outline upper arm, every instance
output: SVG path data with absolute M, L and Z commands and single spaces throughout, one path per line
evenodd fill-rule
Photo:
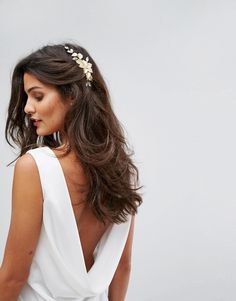
M 129 266 L 131 265 L 132 247 L 134 231 L 134 227 L 135 215 L 132 215 L 130 227 L 126 243 L 123 251 L 122 254 L 121 258 L 119 262 L 119 266 Z
M 42 224 L 43 204 L 43 198 L 39 174 L 37 166 L 33 158 L 30 154 L 25 154 L 17 160 L 15 165 L 13 178 L 12 193 L 12 203 L 11 218 L 9 230 L 0 272 L 2 273 L 6 280 L 23 282 L 27 280 L 32 260 L 37 244 Z

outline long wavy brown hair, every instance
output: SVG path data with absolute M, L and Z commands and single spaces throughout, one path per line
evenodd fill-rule
M 82 47 L 73 43 L 47 45 L 30 54 L 18 62 L 13 71 L 11 93 L 5 130 L 5 136 L 9 145 L 13 147 L 12 141 L 20 148 L 20 154 L 16 159 L 8 164 L 8 166 L 29 150 L 38 147 L 36 143 L 37 135 L 35 128 L 24 110 L 27 100 L 27 95 L 24 90 L 23 76 L 26 72 L 34 76 L 43 83 L 52 84 L 57 88 L 64 101 L 71 95 L 76 101 L 65 115 L 64 130 L 68 139 L 69 145 L 64 155 L 68 154 L 72 148 L 80 161 L 88 178 L 89 186 L 87 201 L 97 218 L 104 223 L 107 220 L 118 224 L 127 221 L 127 214 L 136 214 L 138 206 L 142 203 L 141 193 L 136 192 L 143 186 L 138 187 L 139 183 L 139 172 L 132 159 L 134 152 L 129 146 L 124 134 L 124 129 L 113 111 L 108 90 L 104 80 L 96 64 L 88 52 Z M 65 50 L 65 45 L 77 52 L 82 54 L 84 58 L 89 57 L 93 72 L 91 86 L 86 85 L 86 78 L 84 72 Z M 60 146 L 59 140 L 55 138 L 54 134 L 42 137 L 44 145 L 54 148 Z

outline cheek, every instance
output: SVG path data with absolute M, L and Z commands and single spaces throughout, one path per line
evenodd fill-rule
M 46 117 L 50 116 L 49 117 L 53 115 L 53 113 L 55 110 L 55 105 L 49 103 L 45 103 L 41 105 L 38 109 L 39 113 L 43 116 Z
M 45 123 L 46 121 L 48 125 L 57 126 L 62 124 L 64 120 L 65 114 L 66 113 L 65 108 L 60 102 L 51 102 L 46 105 L 46 104 L 40 108 L 40 114 L 43 120 L 44 117 L 45 119 Z
M 47 94 L 42 102 L 38 103 L 38 112 L 42 119 L 45 119 L 45 122 L 50 123 L 56 123 L 60 122 L 60 120 L 64 119 L 66 110 L 66 104 L 64 104 L 62 100 L 58 94 L 53 91 L 51 91 L 51 92 Z
M 38 108 L 37 108 L 39 113 L 42 118 L 52 117 L 56 111 L 58 107 L 58 103 L 56 99 L 53 96 L 49 95 L 49 96 L 45 98 L 42 102 L 38 103 Z

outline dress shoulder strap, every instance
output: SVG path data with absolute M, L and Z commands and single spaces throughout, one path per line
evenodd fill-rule
M 46 193 L 48 189 L 52 188 L 53 184 L 58 179 L 56 179 L 58 176 L 56 170 L 56 165 L 57 163 L 55 159 L 56 157 L 53 153 L 53 152 L 49 150 L 47 146 L 43 147 L 41 147 L 33 149 L 28 150 L 26 153 L 30 153 L 33 157 L 36 163 L 39 173 L 41 185 L 44 198 L 46 195 Z

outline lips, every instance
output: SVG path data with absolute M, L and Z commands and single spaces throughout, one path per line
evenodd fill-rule
M 31 117 L 32 123 L 33 121 L 34 126 L 38 126 L 41 120 L 36 119 L 32 118 Z
M 29 118 L 33 121 L 41 121 L 39 119 L 33 118 Z

